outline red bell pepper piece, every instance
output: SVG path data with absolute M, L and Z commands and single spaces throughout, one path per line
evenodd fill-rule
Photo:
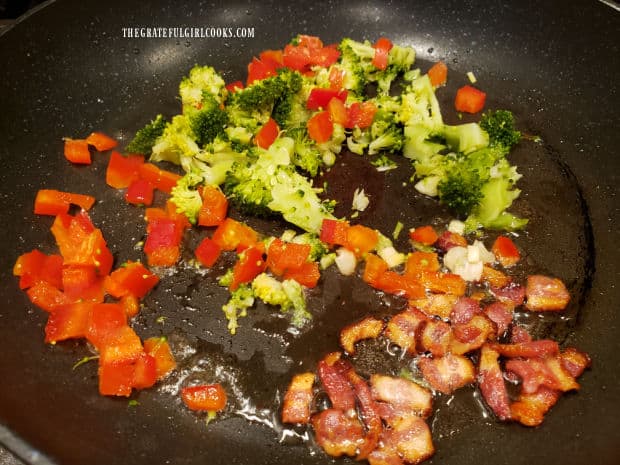
M 320 240 L 330 245 L 346 245 L 347 229 L 349 228 L 349 224 L 345 221 L 330 219 L 323 219 L 320 234 Z
M 110 137 L 100 132 L 93 132 L 86 138 L 86 142 L 90 145 L 94 146 L 98 152 L 109 150 L 117 146 L 118 142 Z
M 162 379 L 169 373 L 176 368 L 177 365 L 169 345 L 165 337 L 154 337 L 144 340 L 144 348 L 145 352 L 154 357 L 157 379 Z
M 283 276 L 284 279 L 293 279 L 303 286 L 310 288 L 316 287 L 320 278 L 320 270 L 318 262 L 304 262 L 299 268 L 287 268 Z
M 20 277 L 19 285 L 22 290 L 28 288 L 38 281 L 45 281 L 58 289 L 62 288 L 62 272 L 63 260 L 60 255 L 47 255 L 34 248 L 33 251 L 20 255 L 16 261 L 13 270 L 13 274 Z
M 52 189 L 42 189 L 37 192 L 34 204 L 34 213 L 44 215 L 57 215 L 61 213 L 68 213 L 71 204 L 77 205 L 85 210 L 89 210 L 95 202 L 95 198 L 89 195 L 70 193 Z
M 362 225 L 354 225 L 347 228 L 346 237 L 346 242 L 344 246 L 351 251 L 354 252 L 357 257 L 361 257 L 373 249 L 376 245 L 379 239 L 379 236 L 376 230 L 367 227 Z
M 233 275 L 229 290 L 234 291 L 242 284 L 250 282 L 257 276 L 264 271 L 266 267 L 266 263 L 263 257 L 263 250 L 255 247 L 249 247 L 240 254 L 239 258 L 233 267 Z
M 264 149 L 268 149 L 271 145 L 277 138 L 279 134 L 280 130 L 279 126 L 273 118 L 269 118 L 269 119 L 261 128 L 256 135 L 254 139 L 254 143 L 258 146 Z
M 233 93 L 244 88 L 243 82 L 239 80 L 230 83 L 225 86 L 225 88 L 229 91 L 227 92 Z
M 322 88 L 314 87 L 310 93 L 306 105 L 308 109 L 312 110 L 325 109 L 332 98 L 338 98 L 343 104 L 346 100 L 348 93 L 346 90 L 340 89 Z
M 140 177 L 140 168 L 143 163 L 144 165 L 144 156 L 140 155 L 129 155 L 125 156 L 115 151 L 113 151 L 110 156 L 106 172 L 106 183 L 110 186 L 118 189 L 123 188 L 127 188 L 132 182 Z
M 275 68 L 271 63 L 267 63 L 260 60 L 254 57 L 251 63 L 247 67 L 248 71 L 247 84 L 249 87 L 253 82 L 277 75 L 277 72 Z
M 198 260 L 203 266 L 208 267 L 212 267 L 217 261 L 220 255 L 222 250 L 220 246 L 215 242 L 211 239 L 207 237 L 203 239 L 195 250 L 195 255 Z
M 270 271 L 277 276 L 282 276 L 285 272 L 299 269 L 303 265 L 307 262 L 311 250 L 311 246 L 307 244 L 288 243 L 276 238 L 271 243 L 268 249 L 266 263 Z
M 410 230 L 409 235 L 410 239 L 415 242 L 425 245 L 429 246 L 434 244 L 439 238 L 438 234 L 432 226 L 426 225 Z
M 50 313 L 45 329 L 45 343 L 55 343 L 63 340 L 81 338 L 85 337 L 86 332 L 88 328 L 90 314 L 93 304 L 88 302 L 77 302 L 60 306 Z
M 348 118 L 344 128 L 351 129 L 357 127 L 361 129 L 367 128 L 372 124 L 377 108 L 373 102 L 354 102 L 348 109 Z
M 181 398 L 188 408 L 195 411 L 220 411 L 225 408 L 227 401 L 227 396 L 225 391 L 220 384 L 207 384 L 195 386 L 186 387 L 181 390 Z
M 458 89 L 455 100 L 455 109 L 460 112 L 472 113 L 476 113 L 480 111 L 484 108 L 486 97 L 486 93 L 469 85 L 466 85 Z
M 381 70 L 385 70 L 387 68 L 389 59 L 389 52 L 393 46 L 392 42 L 388 39 L 384 37 L 380 37 L 374 45 L 375 53 L 373 58 L 372 63 L 375 67 Z
M 498 261 L 505 267 L 509 267 L 515 265 L 520 259 L 520 254 L 518 249 L 512 240 L 508 237 L 503 235 L 497 237 L 491 249 Z
M 46 281 L 37 281 L 29 288 L 28 288 L 26 292 L 31 302 L 43 310 L 48 312 L 52 312 L 60 306 L 67 304 L 72 303 L 71 299 L 59 289 Z
M 154 186 L 148 181 L 144 179 L 136 179 L 129 185 L 125 194 L 125 200 L 129 203 L 136 205 L 152 205 L 154 194 Z
M 158 284 L 159 280 L 158 276 L 153 273 L 140 262 L 128 261 L 120 267 L 115 270 L 106 278 L 105 287 L 107 292 L 114 297 L 119 298 L 128 295 L 133 295 L 139 299 L 143 297 Z
M 333 123 L 331 120 L 329 112 L 325 111 L 320 112 L 315 114 L 308 120 L 307 125 L 308 133 L 311 139 L 318 143 L 327 142 L 332 136 L 334 128 Z
M 238 247 L 245 248 L 252 246 L 258 241 L 258 233 L 250 227 L 231 218 L 226 218 L 222 224 L 217 227 L 213 234 L 212 239 L 222 250 L 236 250 Z
M 202 226 L 217 226 L 223 223 L 226 217 L 228 206 L 228 201 L 225 195 L 216 187 L 207 185 L 202 188 L 201 195 L 203 201 L 198 216 L 198 224 Z
M 448 69 L 444 62 L 439 61 L 430 68 L 427 73 L 429 77 L 432 87 L 438 87 L 444 85 L 447 81 L 447 77 Z
M 64 138 L 64 155 L 66 159 L 73 163 L 78 164 L 91 164 L 92 162 L 91 156 L 88 145 L 87 140 Z

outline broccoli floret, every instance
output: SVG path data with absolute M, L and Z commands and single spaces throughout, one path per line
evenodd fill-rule
M 290 300 L 285 292 L 281 282 L 275 278 L 265 273 L 262 273 L 255 277 L 251 284 L 254 296 L 267 304 L 281 307 L 285 312 L 291 305 Z
M 223 311 L 228 321 L 228 329 L 231 334 L 234 335 L 238 327 L 238 319 L 247 316 L 247 309 L 254 305 L 255 298 L 251 288 L 248 284 L 241 284 L 236 290 L 232 292 L 229 300 L 222 308 Z
M 308 258 L 310 261 L 314 261 L 318 260 L 323 256 L 329 253 L 329 249 L 327 245 L 319 239 L 318 235 L 311 233 L 303 233 L 293 237 L 290 242 L 294 243 L 311 245 L 310 253 Z
M 404 135 L 402 125 L 399 124 L 395 118 L 395 114 L 390 111 L 385 107 L 380 107 L 375 116 L 373 122 L 370 127 L 370 141 L 368 147 L 368 155 L 374 155 L 380 152 L 395 152 L 401 150 L 404 142 Z
M 177 181 L 177 184 L 172 188 L 171 195 L 171 200 L 177 207 L 177 212 L 185 214 L 188 219 L 192 224 L 196 223 L 199 211 L 202 205 L 202 199 L 198 190 L 198 186 L 204 182 L 202 177 L 194 173 L 187 173 Z
M 234 204 L 245 211 L 257 214 L 279 213 L 289 222 L 309 232 L 319 232 L 323 218 L 333 218 L 330 209 L 331 205 L 321 201 L 311 183 L 303 176 L 297 172 L 290 161 L 294 150 L 294 140 L 288 137 L 280 137 L 266 150 L 255 147 L 245 162 L 237 163 L 233 166 L 223 186 L 225 192 Z
M 358 97 L 364 95 L 366 84 L 366 74 L 360 58 L 355 52 L 352 45 L 355 41 L 351 39 L 345 38 L 340 42 L 339 47 L 340 55 L 338 65 L 331 65 L 334 66 L 338 66 L 344 73 L 343 87 Z
M 289 69 L 284 68 L 279 70 L 277 78 L 285 84 L 286 89 L 274 103 L 272 113 L 272 117 L 282 129 L 289 127 L 296 127 L 307 120 L 307 114 L 305 106 L 305 99 L 301 98 L 300 94 L 303 86 L 303 79 L 300 73 Z
M 210 66 L 200 66 L 196 65 L 191 69 L 188 76 L 184 77 L 179 86 L 179 91 L 183 107 L 200 108 L 205 98 L 214 98 L 218 103 L 222 103 L 226 98 L 228 92 L 225 87 L 225 82 L 221 76 Z
M 282 282 L 283 288 L 292 305 L 292 324 L 297 327 L 301 327 L 308 320 L 312 319 L 312 315 L 307 310 L 303 286 L 296 281 L 291 279 L 287 279 Z
M 336 155 L 340 153 L 342 149 L 342 146 L 346 138 L 344 127 L 340 124 L 334 122 L 332 135 L 328 141 L 316 144 L 322 158 L 323 163 L 327 166 L 332 166 L 336 160 Z
M 476 122 L 452 126 L 448 125 L 444 125 L 441 131 L 441 135 L 445 140 L 449 148 L 457 152 L 466 154 L 485 147 L 489 146 L 489 136 Z
M 392 84 L 399 75 L 403 75 L 409 71 L 415 60 L 415 52 L 413 48 L 409 47 L 404 47 L 397 45 L 393 45 L 388 55 L 388 65 L 386 69 L 382 70 L 373 70 L 367 77 L 369 81 L 376 82 L 377 86 L 377 93 L 382 96 L 388 96 L 390 92 Z
M 193 132 L 188 118 L 184 115 L 177 115 L 166 126 L 161 136 L 157 138 L 155 145 L 152 148 L 152 153 L 150 159 L 153 161 L 168 161 L 177 164 L 181 164 L 181 159 L 185 157 L 191 158 L 197 154 L 200 150 Z
M 125 150 L 129 153 L 133 153 L 145 155 L 149 155 L 158 138 L 162 135 L 166 127 L 167 122 L 161 114 L 137 132 L 132 141 L 127 146 Z
M 309 174 L 313 177 L 317 175 L 323 164 L 323 158 L 321 153 L 315 143 L 309 138 L 306 126 L 289 130 L 286 134 L 294 140 L 294 151 L 292 157 L 293 164 Z
M 228 115 L 213 97 L 204 100 L 203 107 L 198 110 L 191 108 L 185 110 L 193 133 L 199 146 L 203 147 L 207 144 L 212 142 L 218 136 L 224 134 L 225 128 L 228 122 Z
M 482 116 L 480 122 L 480 127 L 488 133 L 491 145 L 501 145 L 509 149 L 518 143 L 521 138 L 521 133 L 515 129 L 514 115 L 507 110 L 486 111 Z
M 437 187 L 438 194 L 440 202 L 447 206 L 458 214 L 464 216 L 470 213 L 474 207 L 478 205 L 482 197 L 482 188 L 483 184 L 478 171 L 465 169 L 457 164 L 454 168 L 448 171 L 445 176 L 439 180 Z

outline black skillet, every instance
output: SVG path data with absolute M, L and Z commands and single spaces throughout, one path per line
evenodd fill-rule
M 242 2 L 113 2 L 52 2 L 21 21 L 0 37 L 0 142 L 0 210 L 2 217 L 0 271 L 0 417 L 2 442 L 28 462 L 70 464 L 198 464 L 321 464 L 333 461 L 313 446 L 282 435 L 273 412 L 292 373 L 314 368 L 317 360 L 335 347 L 339 327 L 367 313 L 384 315 L 403 305 L 396 299 L 387 302 L 353 280 L 326 274 L 322 289 L 309 297 L 316 321 L 297 336 L 287 333 L 287 320 L 260 306 L 242 321 L 238 336 L 229 337 L 219 308 L 226 296 L 212 281 L 220 269 L 200 278 L 184 269 L 167 278 L 148 299 L 134 327 L 143 336 L 168 334 L 183 368 L 164 386 L 132 396 L 132 401 L 99 397 L 94 362 L 72 370 L 73 363 L 90 353 L 82 343 L 43 344 L 44 314 L 30 304 L 10 272 L 17 255 L 36 247 L 53 251 L 48 219 L 33 216 L 32 206 L 35 190 L 46 187 L 94 194 L 99 200 L 91 216 L 104 232 L 117 260 L 140 257 L 132 246 L 145 234 L 139 209 L 124 205 L 121 194 L 104 186 L 105 155 L 96 155 L 93 167 L 72 167 L 62 157 L 62 137 L 104 131 L 124 142 L 157 112 L 172 115 L 179 109 L 175 91 L 182 76 L 196 63 L 212 64 L 229 80 L 244 79 L 246 62 L 263 49 L 281 47 L 298 32 L 319 35 L 329 44 L 345 36 L 373 40 L 382 35 L 417 49 L 419 65 L 424 72 L 432 61 L 443 60 L 450 66 L 449 86 L 438 91 L 446 121 L 459 121 L 450 105 L 456 88 L 466 83 L 465 73 L 472 70 L 488 96 L 487 107 L 513 109 L 522 132 L 542 137 L 542 142 L 523 141 L 512 156 L 523 175 L 523 195 L 514 210 L 531 218 L 529 229 L 516 240 L 527 255 L 525 267 L 562 277 L 575 295 L 564 319 L 525 320 L 542 336 L 551 336 L 589 352 L 595 362 L 580 380 L 582 391 L 562 398 L 539 429 L 499 424 L 485 415 L 471 390 L 437 400 L 433 428 L 437 452 L 430 464 L 620 464 L 620 399 L 617 264 L 620 260 L 618 225 L 618 92 L 620 11 L 600 2 L 459 2 L 311 2 L 246 4 Z M 359 220 L 390 233 L 399 219 L 408 227 L 431 221 L 444 222 L 448 214 L 401 183 L 407 179 L 407 169 L 380 176 L 361 158 L 345 154 L 329 176 L 332 195 L 348 203 L 354 187 L 365 186 L 373 202 Z M 222 380 L 233 393 L 230 412 L 206 428 L 203 419 L 183 408 L 172 386 L 191 371 L 190 379 Z M 124 38 L 123 27 L 253 27 L 253 38 Z M 381 347 L 363 346 L 358 362 L 361 372 L 398 370 L 398 364 Z M 252 222 L 266 232 L 280 230 L 281 222 Z M 402 235 L 398 247 L 407 247 Z

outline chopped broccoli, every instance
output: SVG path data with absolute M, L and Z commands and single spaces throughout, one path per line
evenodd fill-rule
M 323 158 L 321 153 L 315 143 L 309 138 L 307 130 L 305 127 L 299 127 L 294 129 L 288 130 L 286 134 L 294 140 L 294 152 L 292 156 L 292 160 L 293 164 L 309 174 L 312 177 L 316 176 L 323 165 Z
M 458 214 L 464 216 L 468 215 L 479 203 L 482 197 L 482 189 L 483 183 L 477 170 L 470 170 L 460 164 L 456 164 L 448 171 L 445 176 L 439 180 L 437 187 L 438 194 L 440 202 L 447 206 Z
M 332 65 L 341 68 L 344 72 L 344 78 L 343 87 L 353 93 L 355 97 L 360 97 L 365 94 L 366 82 L 365 71 L 360 58 L 354 49 L 355 40 L 345 38 L 340 42 L 339 47 L 340 55 L 338 65 Z
M 157 140 L 163 133 L 166 127 L 167 123 L 163 116 L 160 114 L 148 124 L 137 132 L 132 141 L 127 146 L 125 150 L 129 153 L 133 153 L 145 155 L 150 155 L 151 151 Z
M 308 320 L 312 319 L 312 315 L 307 310 L 303 286 L 293 279 L 287 279 L 282 282 L 283 288 L 292 305 L 292 324 L 297 327 L 301 327 Z
M 488 133 L 491 145 L 501 145 L 509 149 L 518 143 L 521 138 L 521 133 L 515 129 L 514 115 L 507 110 L 486 111 L 482 116 L 480 122 L 480 127 Z
M 191 172 L 186 174 L 178 180 L 176 185 L 172 188 L 171 195 L 171 200 L 177 207 L 177 212 L 185 214 L 188 219 L 192 224 L 196 223 L 199 211 L 202 205 L 202 199 L 197 187 L 204 182 L 203 177 Z
M 247 316 L 247 309 L 254 305 L 255 298 L 251 288 L 248 284 L 241 284 L 236 290 L 232 292 L 229 300 L 222 308 L 223 311 L 228 321 L 228 329 L 231 334 L 234 335 L 238 327 L 238 318 Z
M 209 143 L 213 142 L 216 137 L 224 134 L 226 126 L 228 122 L 228 116 L 213 97 L 204 100 L 203 106 L 198 110 L 191 108 L 185 110 L 189 120 L 189 123 L 198 145 L 202 147 Z
M 344 128 L 341 124 L 335 123 L 333 125 L 333 131 L 330 139 L 325 142 L 316 144 L 318 149 L 321 154 L 322 162 L 327 166 L 332 166 L 336 160 L 336 155 L 341 152 L 343 143 L 346 139 L 346 136 Z
M 225 82 L 221 76 L 210 66 L 202 66 L 196 65 L 190 71 L 188 76 L 184 77 L 179 86 L 179 91 L 183 107 L 199 108 L 203 102 L 205 98 L 213 98 L 219 103 L 224 102 L 228 93 L 225 87 Z
M 318 260 L 323 256 L 329 253 L 329 249 L 327 245 L 319 239 L 319 237 L 315 234 L 306 232 L 295 236 L 289 241 L 293 243 L 303 244 L 307 244 L 311 246 L 310 254 L 308 258 L 310 261 L 314 261 Z
M 193 132 L 188 118 L 184 115 L 177 115 L 166 126 L 161 136 L 157 138 L 155 145 L 152 148 L 152 153 L 150 159 L 153 161 L 168 161 L 177 164 L 181 164 L 181 159 L 185 157 L 193 158 L 200 150 L 195 140 L 195 136 Z

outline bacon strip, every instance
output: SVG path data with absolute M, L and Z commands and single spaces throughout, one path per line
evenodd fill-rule
M 481 309 L 479 303 L 475 300 L 468 297 L 460 297 L 456 302 L 450 314 L 450 319 L 451 323 L 456 324 L 464 324 L 469 322 L 475 314 L 481 313 Z
M 509 304 L 511 304 L 515 307 L 522 305 L 525 299 L 525 288 L 522 286 L 513 282 L 503 287 L 495 287 L 491 286 L 490 289 L 491 293 L 500 301 Z
M 498 360 L 500 354 L 488 344 L 484 344 L 481 349 L 479 366 L 478 371 L 478 380 L 480 391 L 486 403 L 500 420 L 506 420 L 511 418 L 511 411 L 509 397 Z
M 488 316 L 490 320 L 496 324 L 497 328 L 497 335 L 500 336 L 506 333 L 513 319 L 513 311 L 514 309 L 511 305 L 498 301 L 485 307 L 483 311 Z
M 506 286 L 511 283 L 512 278 L 500 271 L 495 269 L 488 265 L 484 265 L 482 273 L 481 280 L 487 284 L 492 287 L 502 288 Z
M 414 382 L 404 378 L 388 376 L 388 375 L 372 374 L 370 381 L 373 399 L 389 404 L 392 408 L 387 410 L 388 414 L 381 415 L 387 421 L 392 415 L 401 416 L 413 414 L 426 418 L 432 413 L 432 393 L 427 389 Z
M 282 421 L 285 423 L 296 423 L 305 424 L 310 421 L 310 410 L 313 397 L 313 386 L 315 378 L 314 373 L 306 373 L 298 374 L 293 377 L 285 394 L 283 402 L 282 415 Z
M 416 308 L 408 308 L 408 309 L 393 316 L 387 324 L 384 334 L 391 341 L 411 354 L 415 354 L 417 351 L 416 336 L 419 326 L 429 318 Z
M 469 322 L 462 324 L 456 324 L 452 326 L 453 338 L 450 345 L 450 351 L 455 354 L 460 355 L 464 354 L 479 348 L 487 341 L 496 337 L 496 326 L 485 314 L 478 314 L 473 316 Z
M 348 377 L 355 390 L 355 394 L 359 402 L 360 412 L 362 420 L 366 428 L 366 432 L 364 436 L 363 441 L 359 448 L 356 456 L 356 460 L 364 460 L 377 447 L 383 427 L 376 403 L 373 398 L 371 390 L 366 381 L 359 376 L 352 368 L 348 373 Z
M 512 418 L 517 421 L 526 426 L 537 426 L 541 424 L 544 419 L 544 416 L 558 400 L 560 396 L 560 392 L 544 387 L 540 387 L 535 393 L 529 394 L 522 393 L 517 400 L 510 407 Z
M 407 416 L 398 419 L 392 426 L 385 436 L 385 441 L 394 445 L 396 449 L 400 454 L 404 462 L 408 464 L 417 464 L 431 457 L 434 453 L 434 447 L 430 429 L 427 424 L 423 419 L 416 416 Z
M 363 426 L 356 416 L 352 416 L 347 414 L 341 410 L 335 409 L 326 409 L 317 414 L 312 417 L 311 421 L 315 434 L 315 438 L 319 446 L 328 454 L 334 457 L 345 455 L 353 457 L 357 454 L 358 447 L 363 441 Z
M 412 300 L 409 301 L 410 305 L 419 309 L 427 315 L 430 316 L 437 316 L 444 319 L 449 318 L 451 311 L 459 296 L 452 294 L 431 294 L 422 299 Z
M 559 346 L 557 342 L 552 340 L 544 339 L 540 340 L 510 344 L 503 344 L 491 343 L 492 347 L 502 355 L 513 358 L 518 357 L 528 358 L 539 357 L 544 357 L 559 354 Z
M 373 339 L 378 337 L 384 329 L 384 325 L 383 321 L 371 317 L 367 317 L 360 321 L 347 326 L 340 331 L 340 345 L 348 354 L 354 354 L 355 350 L 355 344 L 359 341 L 365 339 Z
M 318 375 L 334 409 L 345 411 L 355 409 L 355 392 L 348 379 L 347 375 L 348 371 L 352 369 L 350 363 L 340 359 L 340 355 L 338 352 L 329 354 L 322 360 L 318 364 Z
M 557 356 L 563 368 L 574 378 L 578 378 L 583 372 L 587 368 L 591 365 L 591 359 L 587 354 L 569 346 Z
M 570 295 L 563 282 L 558 279 L 540 275 L 532 275 L 527 278 L 525 293 L 526 299 L 526 308 L 532 311 L 561 311 L 566 307 L 570 299 Z
M 421 357 L 418 361 L 418 365 L 425 379 L 434 389 L 443 393 L 448 394 L 461 387 L 471 383 L 475 380 L 475 370 L 471 361 L 467 358 L 461 355 L 455 355 L 450 353 L 442 357 L 434 358 Z
M 440 320 L 430 320 L 423 325 L 418 338 L 419 351 L 428 351 L 434 356 L 443 356 L 448 352 L 452 339 L 452 330 L 449 324 Z

